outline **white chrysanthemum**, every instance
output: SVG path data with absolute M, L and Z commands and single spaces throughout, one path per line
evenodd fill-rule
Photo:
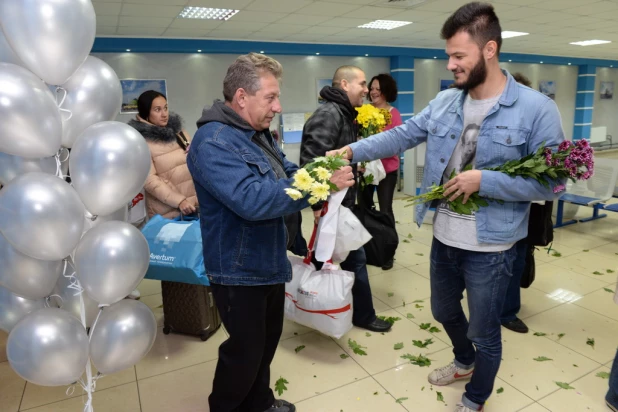
M 301 191 L 309 191 L 312 185 L 315 181 L 314 180 L 305 169 L 299 169 L 294 176 L 294 181 L 293 186 L 297 189 Z
M 286 188 L 285 190 L 286 194 L 294 200 L 297 200 L 302 199 L 303 196 L 301 192 L 295 189 L 290 188 Z
M 328 184 L 316 182 L 312 184 L 310 192 L 312 196 L 320 200 L 325 200 L 327 199 L 330 192 L 330 188 Z
M 327 170 L 327 169 L 323 167 L 319 167 L 315 169 L 315 172 L 318 177 L 321 181 L 326 181 L 330 179 L 332 175 L 332 173 Z

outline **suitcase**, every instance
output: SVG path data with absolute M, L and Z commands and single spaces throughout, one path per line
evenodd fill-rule
M 166 281 L 161 281 L 164 318 L 164 322 L 163 333 L 167 335 L 171 332 L 187 334 L 201 337 L 201 341 L 206 341 L 221 326 L 221 319 L 210 288 L 209 286 L 197 285 Z

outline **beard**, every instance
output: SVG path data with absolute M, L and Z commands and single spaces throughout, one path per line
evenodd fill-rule
M 487 75 L 487 68 L 484 60 L 481 56 L 478 63 L 474 66 L 470 72 L 466 81 L 462 83 L 455 82 L 455 87 L 466 92 L 470 90 L 475 88 L 485 82 Z

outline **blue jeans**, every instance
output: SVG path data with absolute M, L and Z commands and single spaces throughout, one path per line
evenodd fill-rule
M 376 314 L 374 309 L 368 272 L 366 265 L 366 257 L 363 246 L 360 249 L 350 252 L 345 261 L 340 264 L 341 269 L 354 273 L 355 277 L 354 284 L 352 289 L 353 301 L 353 325 L 363 326 L 373 322 L 376 318 Z M 314 257 L 312 261 L 318 270 L 322 268 L 322 263 L 316 261 Z
M 609 389 L 607 393 L 605 398 L 606 402 L 613 406 L 614 408 L 618 409 L 618 350 L 612 366 L 610 374 L 609 383 Z
M 466 386 L 466 391 L 462 399 L 463 404 L 475 410 L 488 399 L 492 392 L 494 381 L 500 365 L 502 352 L 500 315 L 511 276 L 513 263 L 515 256 L 515 247 L 503 252 L 474 252 L 448 246 L 434 238 L 431 252 L 430 269 L 432 314 L 437 321 L 441 323 L 452 342 L 456 365 L 466 369 L 475 367 L 471 380 Z M 461 305 L 464 289 L 466 289 L 470 314 L 470 321 L 466 318 Z
M 510 279 L 500 319 L 502 324 L 508 323 L 517 319 L 517 314 L 520 310 L 521 306 L 521 279 L 525 268 L 528 245 L 525 238 L 516 243 L 515 247 L 516 253 L 512 271 L 513 275 Z

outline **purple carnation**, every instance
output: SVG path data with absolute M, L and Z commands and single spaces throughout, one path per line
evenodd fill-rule
M 557 186 L 553 189 L 553 190 L 554 193 L 558 193 L 564 191 L 566 187 L 564 187 L 566 186 L 562 184 Z

